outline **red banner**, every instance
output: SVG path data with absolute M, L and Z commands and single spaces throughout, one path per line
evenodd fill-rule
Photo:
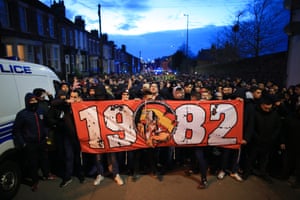
M 243 114 L 243 101 L 237 100 L 215 101 L 173 101 L 169 100 L 163 101 L 153 101 L 131 100 L 128 101 L 116 100 L 110 101 L 86 101 L 72 104 L 73 112 L 78 136 L 81 146 L 83 152 L 94 153 L 114 152 L 161 146 L 222 146 L 230 148 L 239 148 L 242 140 Z

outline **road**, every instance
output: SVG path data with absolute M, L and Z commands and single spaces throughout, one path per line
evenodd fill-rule
M 104 181 L 98 186 L 93 186 L 93 178 L 87 178 L 83 184 L 80 184 L 77 178 L 73 178 L 73 182 L 64 188 L 59 187 L 61 179 L 45 181 L 40 181 L 39 188 L 35 193 L 31 191 L 28 185 L 22 184 L 19 191 L 13 200 L 31 200 L 35 199 L 40 200 L 100 200 L 152 200 L 195 200 L 203 199 L 208 200 L 212 199 L 233 200 L 237 199 L 248 200 L 300 200 L 300 189 L 292 189 L 289 185 L 288 181 L 281 181 L 274 179 L 274 184 L 269 184 L 255 176 L 250 176 L 249 179 L 241 183 L 234 180 L 227 175 L 224 180 L 219 180 L 213 175 L 208 176 L 209 187 L 206 189 L 197 189 L 199 179 L 199 175 L 195 174 L 191 176 L 185 176 L 182 170 L 178 170 L 166 174 L 161 182 L 148 175 L 142 175 L 136 182 L 132 182 L 130 178 L 126 175 L 121 175 L 125 181 L 125 185 L 119 187 L 110 177 L 106 177 Z

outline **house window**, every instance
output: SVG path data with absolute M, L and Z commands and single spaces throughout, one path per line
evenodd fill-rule
M 6 47 L 6 56 L 10 57 L 13 56 L 13 45 L 9 44 L 7 44 Z
M 54 38 L 54 24 L 53 17 L 49 17 L 48 19 L 49 27 L 49 36 L 52 38 Z
M 9 27 L 9 17 L 8 13 L 7 4 L 6 0 L 0 0 L 0 23 L 2 27 Z
M 34 46 L 30 45 L 28 45 L 27 48 L 27 61 L 31 62 L 35 62 L 34 57 Z
M 72 46 L 74 45 L 74 41 L 73 32 L 71 29 L 69 32 L 69 45 Z
M 63 41 L 61 41 L 63 45 L 66 45 L 67 44 L 66 39 L 66 32 L 65 28 L 62 28 L 61 31 L 61 40 Z
M 54 45 L 48 45 L 46 49 L 46 53 L 47 65 L 53 68 L 57 71 L 58 71 L 62 70 L 60 69 L 59 54 L 59 47 Z
M 70 56 L 69 55 L 65 55 L 65 59 L 66 69 L 66 73 L 69 74 L 70 72 Z
M 34 62 L 39 64 L 43 64 L 42 57 L 42 51 L 41 46 L 34 46 L 34 57 L 35 61 Z
M 25 50 L 24 45 L 17 45 L 17 50 L 18 56 L 21 61 L 25 61 Z
M 27 19 L 26 21 L 27 17 L 26 12 L 26 8 L 21 6 L 19 8 L 19 18 L 20 28 L 22 32 L 26 32 L 28 31 L 27 26 Z
M 82 59 L 81 57 L 82 61 L 81 59 L 82 66 L 80 67 L 83 69 L 80 69 L 84 72 L 88 71 L 87 70 L 86 57 L 85 55 L 82 55 Z
M 41 13 L 37 13 L 37 22 L 38 34 L 40 35 L 44 35 L 44 30 L 43 21 L 43 17 Z
M 75 48 L 79 48 L 80 44 L 79 46 L 79 35 L 77 30 L 75 30 L 74 33 L 75 44 Z

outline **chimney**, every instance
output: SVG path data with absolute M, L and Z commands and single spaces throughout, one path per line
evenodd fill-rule
M 92 30 L 90 31 L 92 36 L 97 38 L 98 36 L 98 30 Z
M 75 19 L 75 25 L 79 26 L 83 31 L 85 28 L 85 22 L 82 18 L 82 16 L 76 16 Z
M 54 14 L 60 17 L 66 18 L 65 17 L 65 7 L 64 2 L 63 0 L 59 0 L 59 1 L 57 4 L 55 0 L 54 2 L 51 6 L 51 10 L 53 10 Z

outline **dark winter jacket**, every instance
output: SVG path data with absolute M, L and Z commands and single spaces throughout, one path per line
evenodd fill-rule
M 44 114 L 42 110 L 38 109 L 35 111 L 31 110 L 29 104 L 29 100 L 34 97 L 36 97 L 31 93 L 27 93 L 25 96 L 25 109 L 22 110 L 17 113 L 14 124 L 13 129 L 13 133 L 15 145 L 18 147 L 23 147 L 27 144 L 31 143 L 34 144 L 44 144 L 46 141 L 46 129 L 44 123 Z
M 273 110 L 269 112 L 265 112 L 261 109 L 259 105 L 258 105 L 255 112 L 254 121 L 254 133 L 253 138 L 255 143 L 261 146 L 269 147 L 273 145 L 274 145 L 275 141 L 278 140 L 281 129 L 282 123 L 281 119 L 278 113 L 274 110 Z
M 54 99 L 51 103 L 51 107 L 48 113 L 48 122 L 49 126 L 56 129 L 57 134 L 62 134 L 73 139 L 76 139 L 77 137 L 75 126 L 74 119 L 72 114 L 71 105 L 64 100 L 60 99 L 56 98 L 58 99 Z
M 300 137 L 300 106 L 296 111 L 296 112 L 290 114 L 285 121 L 284 129 L 285 143 L 290 147 L 293 149 L 297 148 L 299 153 L 300 145 L 299 146 Z
M 58 128 L 64 126 L 64 116 L 65 112 L 68 112 L 68 106 L 66 102 L 64 100 L 60 99 L 56 98 L 58 99 L 54 99 L 51 103 L 51 106 L 47 114 L 47 123 L 50 128 Z
M 252 139 L 254 132 L 254 123 L 255 109 L 256 105 L 253 99 L 245 99 L 244 104 L 244 125 L 243 130 L 244 128 L 243 137 L 245 141 L 250 142 Z

